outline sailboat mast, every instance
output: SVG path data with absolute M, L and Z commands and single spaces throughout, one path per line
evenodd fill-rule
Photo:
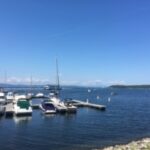
M 30 77 L 30 89 L 32 93 L 32 74 Z
M 59 71 L 58 64 L 58 60 L 56 58 L 56 75 L 57 73 L 56 77 L 57 76 L 56 80 L 58 89 L 58 91 L 60 86 L 59 79 Z
M 7 72 L 5 70 L 4 75 L 4 83 L 6 86 L 7 82 Z
M 60 94 L 60 87 L 59 74 L 58 61 L 56 57 L 56 85 L 57 83 L 56 88 L 57 95 L 59 98 Z

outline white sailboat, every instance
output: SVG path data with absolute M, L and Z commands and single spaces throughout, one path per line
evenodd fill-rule
M 50 100 L 52 101 L 58 112 L 69 112 L 76 111 L 77 108 L 75 106 L 71 105 L 67 105 L 61 100 L 59 94 L 61 93 L 59 93 L 61 88 L 60 87 L 59 81 L 59 77 L 58 62 L 56 58 L 56 67 L 57 79 L 56 83 L 57 81 L 57 86 L 56 86 L 54 91 L 50 93 Z
M 53 97 L 50 97 L 50 101 L 52 101 L 55 107 L 58 112 L 66 112 L 67 111 L 67 107 L 65 105 L 63 101 L 61 101 L 57 95 L 53 95 Z
M 30 78 L 30 91 L 31 92 L 27 93 L 27 99 L 32 99 L 34 97 L 34 93 L 32 93 L 32 75 Z

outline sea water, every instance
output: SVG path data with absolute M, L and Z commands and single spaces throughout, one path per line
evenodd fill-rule
M 92 90 L 89 92 L 88 88 L 67 87 L 62 89 L 61 94 L 62 99 L 70 98 L 87 101 L 85 100 L 89 98 L 89 102 L 101 104 L 106 105 L 106 110 L 102 111 L 90 108 L 78 108 L 76 114 L 65 114 L 47 115 L 43 115 L 40 110 L 34 110 L 32 117 L 16 117 L 10 118 L 0 117 L 0 149 L 11 150 L 17 150 L 15 149 L 24 150 L 85 150 L 97 148 L 101 148 L 106 146 L 129 142 L 129 141 L 138 139 L 150 136 L 150 89 L 122 89 L 100 88 L 89 88 Z M 117 93 L 113 95 L 110 94 L 113 92 Z M 23 93 L 27 91 L 22 90 Z M 34 92 L 37 93 L 36 89 Z

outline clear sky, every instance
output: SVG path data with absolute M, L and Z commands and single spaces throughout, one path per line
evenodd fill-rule
M 7 72 L 8 78 L 7 77 L 8 82 L 22 82 L 28 81 L 31 74 L 33 74 L 34 82 L 43 81 L 55 82 L 55 58 L 57 57 L 59 61 L 60 79 L 62 84 L 89 85 L 101 85 L 118 83 L 133 84 L 150 84 L 150 0 L 65 0 L 0 0 L 0 71 L 1 83 L 4 77 L 4 72 Z

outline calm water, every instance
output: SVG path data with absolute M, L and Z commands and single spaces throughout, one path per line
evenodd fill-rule
M 0 120 L 0 149 L 11 150 L 46 150 L 44 149 L 53 150 L 55 149 L 60 150 L 85 150 L 104 147 L 105 146 L 117 144 L 121 143 L 125 143 L 131 140 L 140 138 L 150 136 L 150 89 L 114 89 L 116 90 L 108 89 L 93 89 L 91 93 L 87 93 L 87 89 L 71 89 L 67 88 L 62 91 L 62 97 L 70 97 L 83 100 L 89 98 L 91 102 L 105 104 L 107 107 L 106 111 L 100 111 L 88 108 L 79 108 L 76 114 L 60 115 L 61 114 L 45 116 L 41 114 L 40 110 L 34 110 L 32 117 L 25 117 L 13 118 L 7 119 L 3 117 Z M 108 100 L 111 91 L 114 91 L 118 93 L 117 95 L 111 97 L 111 101 L 109 103 Z M 101 99 L 96 99 L 97 95 L 99 95 Z

